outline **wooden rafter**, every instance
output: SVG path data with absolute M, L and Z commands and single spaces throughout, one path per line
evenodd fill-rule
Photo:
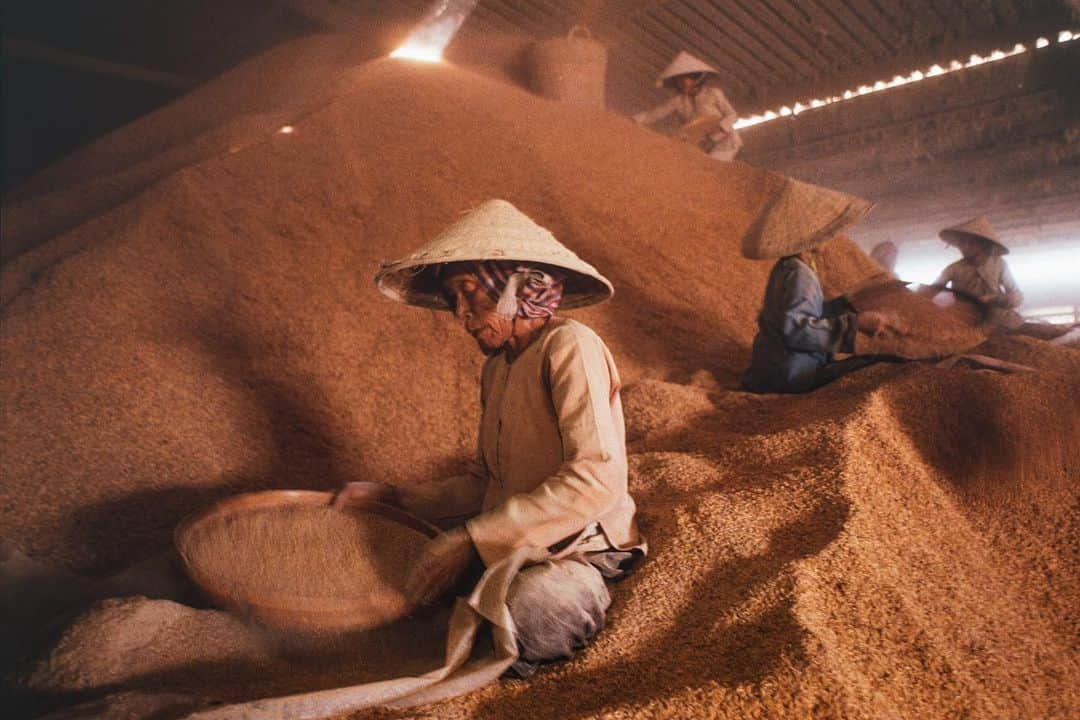
M 8 57 L 39 62 L 83 72 L 101 75 L 163 87 L 182 90 L 192 87 L 198 83 L 197 79 L 172 73 L 164 72 L 124 63 L 120 63 L 70 52 L 37 42 L 25 40 L 3 35 L 3 55 Z

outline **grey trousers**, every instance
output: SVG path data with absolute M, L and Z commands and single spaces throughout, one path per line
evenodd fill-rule
M 585 646 L 604 626 L 605 614 L 612 601 L 604 579 L 619 579 L 630 571 L 641 553 L 633 551 L 609 551 L 574 555 L 528 567 L 519 574 L 510 586 L 507 603 L 516 628 L 520 656 L 508 673 L 523 678 L 531 677 L 541 663 L 571 658 L 575 652 Z

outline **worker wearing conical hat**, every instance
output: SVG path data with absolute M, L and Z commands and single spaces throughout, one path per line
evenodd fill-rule
M 962 258 L 946 267 L 931 287 L 938 288 L 947 287 L 976 301 L 986 307 L 988 323 L 1000 330 L 1015 330 L 1023 324 L 1023 318 L 1014 310 L 1023 302 L 1023 296 L 1003 257 L 1009 250 L 998 238 L 988 220 L 983 217 L 977 217 L 965 222 L 942 230 L 939 234 L 944 242 L 957 248 L 962 254 Z
M 751 364 L 743 378 L 743 388 L 753 392 L 797 393 L 810 391 L 852 371 L 876 362 L 895 359 L 878 356 L 856 356 L 840 361 L 833 360 L 834 353 L 854 351 L 857 331 L 873 335 L 902 330 L 899 321 L 892 315 L 874 311 L 856 313 L 843 298 L 825 300 L 817 270 L 821 244 L 856 222 L 871 209 L 871 203 L 841 193 L 788 179 L 742 239 L 742 254 L 750 259 L 776 259 L 767 282 L 763 306 L 758 318 L 758 331 L 753 342 Z
M 886 270 L 890 273 L 894 273 L 899 254 L 897 245 L 894 242 L 886 240 L 875 245 L 870 252 L 870 257 L 880 264 Z
M 610 599 L 604 580 L 623 576 L 646 550 L 634 521 L 635 505 L 627 489 L 627 461 L 619 376 L 611 353 L 596 333 L 579 322 L 558 316 L 558 310 L 601 302 L 614 292 L 609 281 L 510 203 L 495 199 L 478 206 L 414 254 L 384 266 L 375 277 L 378 289 L 390 298 L 416 306 L 452 312 L 487 357 L 481 376 L 482 412 L 477 460 L 470 474 L 413 488 L 391 488 L 373 483 L 351 483 L 339 493 L 339 501 L 369 497 L 392 501 L 439 524 L 466 521 L 433 541 L 413 572 L 409 588 L 428 602 L 431 588 L 448 586 L 439 579 L 457 575 L 472 563 L 490 567 L 522 547 L 549 548 L 553 557 L 518 574 L 506 599 L 517 633 L 519 657 L 512 670 L 525 677 L 541 662 L 569 657 L 601 628 Z
M 673 97 L 652 109 L 637 114 L 633 118 L 636 123 L 651 125 L 675 113 L 684 124 L 708 118 L 716 118 L 718 127 L 709 135 L 706 150 L 715 159 L 727 161 L 733 160 L 742 146 L 742 140 L 733 126 L 737 119 L 736 112 L 720 88 L 707 82 L 719 75 L 717 70 L 703 61 L 682 50 L 657 79 L 657 87 L 667 87 L 676 93 Z

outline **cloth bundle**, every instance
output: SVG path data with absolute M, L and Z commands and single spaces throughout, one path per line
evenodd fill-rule
M 487 293 L 498 303 L 498 312 L 507 317 L 540 318 L 553 316 L 561 301 L 563 293 L 564 277 L 535 267 L 515 262 L 487 260 L 472 262 L 473 269 Z

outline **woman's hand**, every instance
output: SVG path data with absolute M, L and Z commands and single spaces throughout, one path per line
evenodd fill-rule
M 350 505 L 362 505 L 369 502 L 377 502 L 400 507 L 403 501 L 402 494 L 397 487 L 382 483 L 366 481 L 347 482 L 335 495 L 332 502 L 332 506 L 338 509 Z
M 406 583 L 406 596 L 414 599 L 421 605 L 427 605 L 437 600 L 457 579 L 478 556 L 476 549 L 468 532 L 463 528 L 456 528 L 437 536 L 429 542 L 411 571 Z

